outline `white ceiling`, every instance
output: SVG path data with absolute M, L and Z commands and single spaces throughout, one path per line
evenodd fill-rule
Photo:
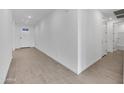
M 99 9 L 103 14 L 105 18 L 111 18 L 116 19 L 116 17 L 113 12 L 117 10 L 118 9 Z
M 109 20 L 111 17 L 113 21 L 114 20 L 120 23 L 123 23 L 124 22 L 124 18 L 117 19 L 114 13 L 113 12 L 117 10 L 120 10 L 118 9 L 99 9 L 103 14 L 106 19 Z
M 13 14 L 13 18 L 14 18 L 16 24 L 21 25 L 27 25 L 31 26 L 36 24 L 45 17 L 49 14 L 53 12 L 55 10 L 53 9 L 12 9 Z M 28 16 L 31 16 L 31 18 L 28 18 Z
M 46 16 L 56 10 L 52 9 L 12 9 L 14 19 L 16 24 L 23 25 L 31 25 L 31 26 L 36 24 L 40 22 L 45 16 L 46 18 Z M 116 19 L 115 15 L 114 15 L 113 11 L 118 10 L 116 9 L 97 9 L 103 13 L 104 17 L 109 19 L 110 18 Z M 28 18 L 28 16 L 31 16 L 31 19 Z

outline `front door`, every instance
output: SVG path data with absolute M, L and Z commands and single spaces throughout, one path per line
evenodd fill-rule
M 20 37 L 20 47 L 33 47 L 33 37 L 31 33 L 30 29 L 26 28 L 22 28 L 21 30 Z

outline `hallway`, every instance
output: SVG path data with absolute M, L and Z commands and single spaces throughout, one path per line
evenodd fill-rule
M 116 84 L 123 84 L 123 66 L 124 52 L 123 54 L 124 46 L 124 20 L 120 18 L 120 14 L 124 14 L 124 9 L 85 9 L 28 9 L 1 9 L 0 16 L 1 14 L 0 30 L 1 34 L 0 35 L 0 44 L 1 42 L 0 51 L 0 84 L 34 84 L 59 84 L 63 83 L 68 84 L 88 84 L 86 83 L 95 84 L 93 83 L 102 84 L 104 83 L 109 84 L 113 83 Z
M 111 53 L 101 59 L 93 65 L 80 74 L 79 76 L 74 73 L 63 66 L 61 65 L 57 62 L 46 55 L 35 48 L 24 48 L 22 49 L 17 49 L 13 54 L 13 59 L 10 66 L 6 81 L 4 82 L 7 84 L 47 84 L 57 84 L 55 83 L 61 84 L 65 83 L 66 84 L 73 84 L 77 83 L 81 84 L 88 83 L 93 84 L 91 83 L 98 84 L 98 83 L 105 84 L 103 83 L 110 84 L 121 84 L 123 81 L 123 77 L 122 72 L 123 74 L 122 67 L 122 51 L 118 51 L 113 53 Z M 124 55 L 123 56 L 124 58 Z

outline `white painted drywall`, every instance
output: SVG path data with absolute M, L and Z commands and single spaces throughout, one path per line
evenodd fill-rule
M 107 47 L 108 45 L 107 51 L 109 52 L 113 52 L 113 46 L 114 48 L 113 43 L 113 38 L 114 40 L 113 35 L 113 30 L 114 32 L 113 27 L 113 25 L 114 21 L 110 20 L 112 21 L 108 21 L 107 24 Z
M 102 57 L 102 33 L 104 29 L 102 28 L 104 27 L 103 22 L 103 17 L 102 19 L 103 15 L 97 10 L 78 10 L 78 74 L 87 68 L 91 65 L 93 64 Z
M 13 51 L 14 51 L 16 47 L 15 44 L 16 46 L 15 42 L 16 42 L 15 36 L 16 26 L 14 21 L 13 20 L 12 27 L 12 41 Z
M 29 26 L 15 25 L 15 48 L 28 47 L 34 47 L 34 34 L 33 31 L 34 33 L 34 28 Z M 24 27 L 29 28 L 29 31 L 27 32 L 22 31 L 22 27 L 23 29 Z
M 87 23 L 86 25 L 87 19 L 87 10 L 79 10 L 77 11 L 78 21 L 78 30 L 77 28 L 78 34 L 78 74 L 86 68 L 86 64 L 85 66 L 86 60 L 86 33 L 87 25 L 86 27 Z
M 102 57 L 102 42 L 103 36 L 102 36 L 104 28 L 105 27 L 103 21 L 103 16 L 100 11 L 96 10 L 55 10 L 57 11 L 50 15 L 45 19 L 44 20 L 43 19 L 39 25 L 35 27 L 35 44 L 36 48 L 37 48 L 45 53 L 49 56 L 56 60 L 74 72 L 78 74 L 83 71 Z
M 6 77 L 9 67 L 12 57 L 12 18 L 11 11 L 6 9 L 0 9 L 0 83 L 4 83 L 4 81 Z
M 118 23 L 118 26 L 119 32 L 124 32 L 124 22 L 120 23 Z
M 65 66 L 74 72 L 77 73 L 77 54 L 77 44 L 78 46 L 77 37 L 77 11 L 75 10 L 57 10 L 43 20 L 41 22 L 37 27 L 36 25 L 35 32 L 35 44 L 36 48 L 37 48 L 45 53 L 49 56 L 56 60 L 61 64 Z
M 119 37 L 118 43 L 118 47 L 120 50 L 124 50 L 124 23 L 122 23 L 118 24 L 119 28 L 118 26 L 119 33 L 118 31 L 118 39 Z

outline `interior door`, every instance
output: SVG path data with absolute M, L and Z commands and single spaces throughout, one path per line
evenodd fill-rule
M 20 47 L 33 47 L 33 38 L 31 32 L 27 27 L 26 29 L 24 28 L 21 29 L 20 38 Z
M 119 32 L 118 35 L 119 39 L 118 44 L 118 46 L 120 50 L 124 50 L 124 32 Z
M 113 47 L 114 49 L 113 50 L 115 51 L 119 48 L 117 47 L 118 43 L 118 24 L 114 23 L 116 24 L 113 24 Z
M 102 40 L 102 52 L 103 56 L 107 54 L 107 23 L 104 22 L 103 28 L 103 32 L 102 37 L 103 35 Z

